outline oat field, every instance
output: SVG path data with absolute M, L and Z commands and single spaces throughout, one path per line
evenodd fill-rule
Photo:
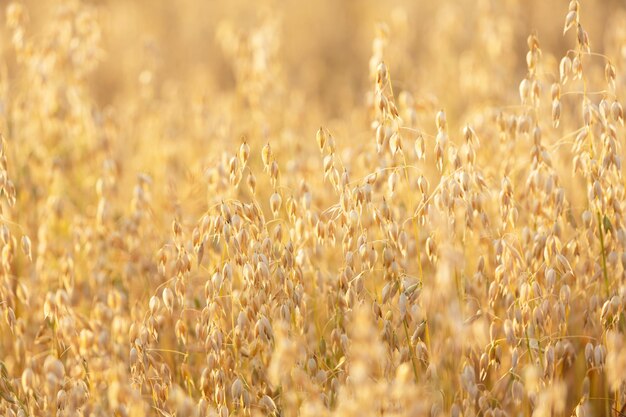
M 623 157 L 625 153 L 626 5 L 622 0 L 323 0 L 307 2 L 296 0 L 25 0 L 0 3 L 0 416 L 226 417 L 230 416 L 319 417 L 604 417 L 626 417 L 626 208 Z

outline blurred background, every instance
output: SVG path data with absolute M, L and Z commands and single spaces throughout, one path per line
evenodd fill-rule
M 83 173 L 114 159 L 126 173 L 146 172 L 154 178 L 167 201 L 191 199 L 201 211 L 204 201 L 196 197 L 198 189 L 206 186 L 206 168 L 226 163 L 224 152 L 234 152 L 245 135 L 255 155 L 269 140 L 286 169 L 313 173 L 321 167 L 313 136 L 321 124 L 332 131 L 345 161 L 363 149 L 344 145 L 373 144 L 372 101 L 375 68 L 370 67 L 375 48 L 379 48 L 390 72 L 394 93 L 408 92 L 416 112 L 416 126 L 432 134 L 436 111 L 445 109 L 454 137 L 467 122 L 475 125 L 506 110 L 520 111 L 518 86 L 526 74 L 527 37 L 534 32 L 538 36 L 542 53 L 540 76 L 547 106 L 551 83 L 558 77 L 560 60 L 576 43 L 576 30 L 562 34 L 569 1 L 549 0 L 424 0 L 388 1 L 360 0 L 303 2 L 294 0 L 231 1 L 23 0 L 23 16 L 7 16 L 6 8 L 0 8 L 6 23 L 0 45 L 3 61 L 0 88 L 9 125 L 0 128 L 22 144 L 29 168 L 36 172 L 35 161 L 56 166 L 76 176 L 74 205 L 83 206 L 82 192 L 92 189 L 98 173 Z M 617 85 L 623 85 L 626 63 L 626 2 L 619 0 L 587 0 L 581 3 L 581 23 L 588 32 L 593 55 L 584 59 L 590 89 L 603 88 L 605 54 L 616 67 Z M 576 124 L 581 112 L 573 100 L 565 109 L 559 133 L 565 133 L 570 120 Z M 120 174 L 121 190 L 132 190 L 135 176 Z M 68 192 L 66 184 L 60 183 L 59 190 Z M 52 162 L 45 152 L 56 155 Z M 183 177 L 189 188 L 180 186 Z M 563 154 L 564 164 L 572 158 Z
M 389 28 L 388 64 L 397 88 L 407 89 L 424 96 L 432 95 L 457 107 L 448 109 L 452 114 L 462 112 L 464 101 L 457 96 L 481 95 L 487 102 L 501 100 L 504 94 L 516 94 L 517 84 L 525 72 L 526 37 L 535 30 L 549 63 L 551 54 L 560 57 L 573 42 L 574 31 L 562 36 L 563 21 L 569 3 L 564 0 L 421 0 L 399 1 L 347 0 L 343 1 L 325 0 L 306 2 L 295 0 L 244 1 L 160 0 L 135 1 L 119 0 L 93 0 L 101 24 L 104 55 L 96 71 L 91 74 L 90 85 L 101 105 L 113 104 L 124 93 L 136 89 L 141 71 L 150 70 L 160 94 L 166 88 L 183 88 L 193 85 L 193 91 L 228 91 L 234 89 L 235 77 L 231 59 L 220 44 L 219 29 L 226 27 L 238 36 L 245 36 L 268 22 L 276 27 L 277 58 L 285 87 L 303 94 L 310 100 L 321 100 L 328 117 L 342 117 L 363 99 L 368 87 L 368 64 L 376 22 L 386 22 Z M 620 0 L 587 0 L 582 3 L 583 22 L 595 51 L 615 54 L 619 51 L 605 51 L 611 44 L 608 34 L 624 34 L 625 2 Z M 32 30 L 37 30 L 50 15 L 57 1 L 26 0 Z M 620 51 L 618 66 L 625 59 L 626 51 Z M 5 36 L 3 47 L 9 46 Z
M 562 35 L 568 0 L 257 0 L 22 0 L 0 4 L 0 133 L 6 137 L 8 173 L 0 151 L 0 189 L 11 183 L 12 211 L 0 200 L 0 208 L 15 231 L 32 239 L 34 266 L 21 259 L 14 276 L 30 275 L 32 295 L 23 323 L 26 349 L 32 349 L 44 324 L 44 302 L 62 285 L 73 295 L 72 308 L 88 317 L 109 310 L 105 303 L 121 306 L 107 353 L 121 364 L 115 377 L 130 391 L 128 326 L 146 319 L 150 299 L 172 275 L 157 267 L 163 253 L 169 253 L 169 263 L 178 268 L 178 224 L 188 238 L 207 215 L 229 202 L 256 203 L 269 217 L 270 199 L 282 192 L 283 206 L 301 200 L 305 229 L 329 221 L 348 193 L 331 184 L 373 182 L 380 207 L 387 207 L 384 184 L 396 184 L 403 165 L 418 164 L 400 193 L 389 185 L 395 219 L 407 218 L 422 177 L 448 197 L 461 188 L 442 168 L 444 156 L 436 135 L 450 131 L 449 161 L 454 163 L 465 138 L 460 129 L 470 123 L 481 143 L 476 161 L 487 186 L 471 198 L 492 213 L 480 219 L 500 222 L 498 194 L 509 177 L 519 200 L 520 225 L 535 216 L 561 185 L 572 209 L 570 234 L 579 233 L 574 221 L 588 205 L 589 176 L 571 175 L 574 156 L 580 157 L 582 106 L 596 105 L 607 94 L 606 63 L 615 65 L 615 107 L 626 82 L 626 4 L 625 0 L 581 0 L 580 22 L 588 33 L 592 53 L 581 55 L 585 78 L 564 83 L 563 108 L 556 119 L 551 108 L 551 85 L 559 78 L 559 62 L 576 43 L 576 29 Z M 374 101 L 377 68 L 387 68 L 391 82 L 383 86 L 402 119 L 402 134 L 388 136 Z M 536 34 L 542 54 L 533 77 L 533 106 L 521 105 L 519 85 L 527 75 L 528 36 Z M 532 123 L 544 130 L 541 143 L 553 163 L 543 174 L 546 196 L 537 184 L 537 147 L 528 133 Z M 600 283 L 599 252 L 590 244 L 578 267 L 590 280 Z M 479 251 L 494 249 L 488 224 L 465 255 L 470 273 Z M 0 338 L 0 351 L 8 351 L 10 373 L 22 374 L 24 344 L 9 350 L 10 338 Z M 537 252 L 558 227 L 530 224 L 537 234 L 524 237 L 529 248 Z M 442 369 L 449 369 L 450 394 L 457 390 L 459 367 L 446 361 L 464 359 L 456 353 L 442 356 Z M 334 237 L 322 265 L 334 274 L 344 266 L 343 252 L 332 250 Z M 603 330 L 600 324 L 588 325 L 582 309 L 572 322 L 572 335 Z M 88 371 L 102 374 L 101 383 L 106 385 L 109 365 L 96 350 Z M 423 218 L 424 231 L 416 233 L 415 249 L 429 241 L 439 225 Z M 375 152 L 378 138 L 404 146 L 403 152 Z M 206 280 L 207 269 L 194 272 L 195 284 L 188 287 L 189 300 Z M 321 125 L 331 136 L 321 154 L 315 136 Z M 568 390 L 583 378 L 584 362 L 568 377 Z M 443 352 L 453 351 L 451 332 L 439 333 Z M 297 237 L 314 257 L 319 255 L 313 239 Z M 102 289 L 115 287 L 125 297 L 124 306 Z M 174 346 L 178 336 L 170 332 L 162 338 L 164 347 Z M 588 303 L 598 313 L 601 299 L 593 290 Z M 298 226 L 290 227 L 279 242 L 301 234 Z M 437 133 L 434 119 L 444 109 L 446 120 Z M 240 162 L 239 151 L 249 145 L 250 161 Z M 220 247 L 211 247 L 213 263 L 224 254 Z M 594 378 L 592 396 L 599 399 L 601 385 Z M 579 397 L 571 391 L 567 402 L 573 409 Z M 102 313 L 98 326 L 110 326 L 111 319 Z M 429 157 L 420 162 L 419 147 L 420 140 Z M 622 191 L 606 192 L 619 204 Z M 551 211 L 544 211 L 542 222 L 552 224 Z M 75 354 L 76 367 L 82 369 L 83 356 Z M 450 297 L 458 295 L 453 285 L 447 285 Z M 6 274 L 8 284 L 18 284 L 11 274 Z M 195 251 L 193 238 L 184 244 Z M 590 221 L 584 230 L 593 237 Z M 598 143 L 600 124 L 594 124 Z M 374 231 L 372 242 L 382 242 Z M 191 372 L 201 371 L 192 361 Z M 579 257 L 576 245 L 570 255 Z

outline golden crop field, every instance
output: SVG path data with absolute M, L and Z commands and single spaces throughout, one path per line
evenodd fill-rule
M 0 3 L 0 416 L 171 417 L 240 416 L 309 417 L 583 417 L 626 417 L 626 208 L 623 159 L 625 153 L 626 5 L 622 0 L 257 0 L 25 0 Z

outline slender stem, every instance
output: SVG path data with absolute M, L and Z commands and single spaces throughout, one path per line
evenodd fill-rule
M 419 247 L 419 230 L 416 216 L 413 216 L 413 222 L 415 237 L 416 257 L 418 266 L 419 274 L 419 280 L 420 286 L 423 286 L 424 277 L 423 274 L 423 269 L 421 261 L 421 253 Z M 414 208 L 414 203 L 408 171 L 408 167 L 406 157 L 403 152 L 403 155 L 402 153 L 404 169 L 405 177 L 407 185 L 411 208 Z M 425 325 L 425 331 L 424 335 L 426 344 L 429 351 L 431 351 L 430 338 L 430 333 L 429 328 L 428 321 L 426 318 Z
M 526 344 L 531 361 L 532 362 L 534 362 L 534 360 L 530 343 L 530 341 L 527 328 L 524 331 Z
M 418 372 L 414 348 L 408 331 L 408 327 L 406 317 L 402 320 L 407 342 L 409 349 L 415 380 L 416 384 L 419 380 L 419 374 Z
M 602 217 L 601 216 L 600 211 L 598 211 L 597 214 L 599 233 L 601 248 L 602 267 L 607 299 L 610 295 L 610 289 L 607 270 L 606 258 L 606 254 L 604 242 L 604 237 Z
M 419 380 L 415 355 L 415 351 L 410 338 L 406 316 L 403 320 L 403 325 L 405 332 L 408 346 L 409 346 L 411 358 L 416 384 Z M 416 254 L 420 277 L 420 285 L 423 285 L 423 272 L 421 263 L 421 259 L 419 247 L 419 230 L 417 224 L 417 219 L 413 218 L 413 222 L 415 231 Z M 408 190 L 409 200 L 412 209 L 414 206 L 413 196 L 408 170 L 408 166 L 405 154 L 402 152 L 403 169 Z M 426 320 L 425 329 L 425 334 L 426 342 L 430 352 L 430 341 L 428 327 L 428 323 Z M 391 77 L 389 73 L 389 88 L 393 98 L 393 88 L 391 84 Z

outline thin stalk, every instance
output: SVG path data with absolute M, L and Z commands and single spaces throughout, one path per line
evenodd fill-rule
M 407 340 L 407 344 L 409 345 L 409 348 L 412 365 L 413 370 L 416 384 L 419 380 L 419 375 L 416 360 L 414 348 L 409 334 L 407 321 L 405 316 L 402 322 Z
M 597 214 L 599 233 L 601 248 L 602 267 L 607 299 L 610 295 L 610 288 L 609 284 L 607 268 L 606 259 L 606 254 L 604 241 L 603 224 L 601 215 L 598 210 Z
M 421 261 L 421 254 L 419 244 L 419 229 L 416 216 L 413 216 L 413 223 L 416 242 L 416 257 L 418 266 L 419 276 L 419 280 L 420 286 L 423 286 L 424 277 L 423 273 L 423 269 Z M 408 171 L 408 167 L 406 157 L 402 152 L 405 177 L 409 191 L 410 206 L 414 207 L 413 195 L 411 191 L 410 181 Z M 430 334 L 428 321 L 426 318 L 425 325 L 424 334 L 425 342 L 429 351 L 431 351 Z

